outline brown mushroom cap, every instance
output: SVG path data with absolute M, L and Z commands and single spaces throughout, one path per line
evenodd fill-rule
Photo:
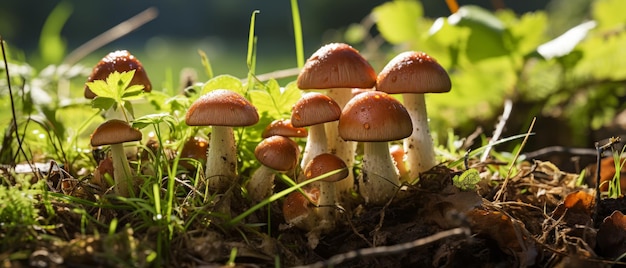
M 323 153 L 313 158 L 306 166 L 304 170 L 304 174 L 307 179 L 311 179 L 325 174 L 329 172 L 341 169 L 341 171 L 337 173 L 322 179 L 322 181 L 331 182 L 335 182 L 341 180 L 345 178 L 349 175 L 349 172 L 345 163 L 345 162 L 335 155 L 327 153 Z
M 411 119 L 405 107 L 398 101 L 386 93 L 378 91 L 369 91 L 357 95 L 348 102 L 344 108 L 338 124 L 339 135 L 345 140 L 369 142 L 377 142 L 397 140 L 405 138 L 411 135 L 412 131 L 412 126 Z
M 135 70 L 135 73 L 129 85 L 144 85 L 144 92 L 151 92 L 152 86 L 147 74 L 140 61 L 126 50 L 119 50 L 107 54 L 93 69 L 91 74 L 88 78 L 87 82 L 92 82 L 95 80 L 105 80 L 109 75 L 115 71 L 120 72 L 125 72 Z M 97 96 L 91 91 L 87 85 L 85 85 L 84 92 L 85 98 L 92 99 Z
M 138 130 L 131 127 L 126 121 L 114 119 L 112 119 L 105 122 L 98 126 L 91 136 L 91 144 L 93 147 L 105 145 L 117 144 L 126 142 L 135 141 L 141 140 L 143 134 Z
M 304 127 L 329 122 L 338 120 L 341 114 L 341 109 L 337 103 L 334 100 L 327 96 L 318 92 L 308 92 L 302 96 L 302 98 L 294 105 L 292 113 L 291 122 L 294 127 Z
M 379 74 L 377 79 L 376 90 L 385 92 L 390 94 L 405 93 L 442 93 L 451 91 L 451 82 L 448 74 L 442 66 L 433 58 L 423 52 L 408 51 L 399 54 L 390 61 Z
M 308 131 L 304 128 L 297 128 L 293 126 L 290 119 L 278 119 L 271 122 L 264 130 L 262 134 L 262 138 L 267 138 L 271 136 L 276 136 L 274 135 L 289 137 L 307 137 Z
M 254 153 L 259 162 L 268 167 L 278 171 L 287 171 L 292 169 L 297 166 L 300 153 L 298 145 L 292 139 L 282 136 L 270 136 L 259 143 L 255 149 Z
M 376 73 L 370 64 L 361 56 L 357 50 L 346 44 L 340 43 L 332 43 L 324 46 L 317 50 L 306 62 L 297 79 L 297 86 L 301 89 L 317 89 L 340 88 L 370 88 L 374 86 L 376 82 Z
M 257 110 L 251 103 L 238 93 L 229 90 L 219 89 L 210 92 L 202 96 L 193 103 L 186 114 L 186 124 L 190 126 L 227 126 L 234 127 L 255 125 L 259 120 L 259 116 Z

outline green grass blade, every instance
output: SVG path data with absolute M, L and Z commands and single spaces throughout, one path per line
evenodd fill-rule
M 295 46 L 296 50 L 297 66 L 298 68 L 302 68 L 304 64 L 304 55 L 303 42 L 302 29 L 300 15 L 299 8 L 297 0 L 291 0 L 291 7 L 293 23 L 294 32 Z

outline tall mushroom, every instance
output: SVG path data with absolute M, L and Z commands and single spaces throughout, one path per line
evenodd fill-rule
M 400 185 L 399 175 L 390 154 L 388 142 L 405 138 L 412 134 L 412 125 L 410 117 L 407 111 L 401 103 L 386 93 L 378 91 L 369 91 L 357 95 L 349 101 L 342 111 L 338 126 L 339 133 L 343 139 L 363 142 L 363 162 L 361 178 L 359 180 L 359 191 L 366 202 L 379 205 L 388 201 L 394 194 Z
M 306 145 L 303 153 L 301 167 L 303 168 L 314 157 L 320 154 L 328 152 L 327 136 L 325 131 L 324 124 L 330 122 L 338 120 L 341 114 L 341 109 L 334 100 L 327 96 L 317 92 L 310 92 L 303 95 L 301 99 L 294 105 L 291 118 L 291 124 L 295 127 L 309 127 L 309 131 Z
M 132 181 L 133 175 L 124 150 L 123 143 L 133 141 L 141 140 L 142 136 L 140 131 L 131 127 L 128 123 L 122 120 L 111 119 L 98 126 L 91 136 L 91 145 L 94 147 L 106 145 L 110 145 L 113 164 L 113 169 L 114 173 L 113 177 L 115 182 L 114 191 L 118 195 L 126 197 L 130 196 L 133 185 Z
M 401 53 L 392 59 L 383 69 L 378 76 L 376 90 L 392 94 L 402 93 L 403 103 L 411 117 L 414 129 L 410 137 L 404 141 L 404 145 L 409 169 L 409 180 L 415 180 L 421 172 L 428 170 L 436 165 L 434 147 L 428 124 L 428 119 L 424 93 L 442 93 L 451 91 L 451 81 L 445 69 L 433 58 L 422 52 L 409 51 Z
M 286 172 L 293 169 L 297 166 L 300 154 L 300 150 L 298 146 L 294 141 L 287 137 L 274 135 L 262 140 L 256 147 L 254 153 L 256 158 L 262 165 L 254 171 L 246 187 L 250 198 L 255 201 L 260 201 L 270 196 L 273 192 L 275 172 Z
M 218 192 L 223 192 L 229 187 L 236 176 L 237 166 L 237 154 L 233 127 L 250 126 L 256 124 L 259 120 L 258 112 L 254 106 L 241 95 L 229 90 L 221 89 L 216 89 L 202 96 L 192 104 L 186 114 L 186 124 L 190 126 L 212 126 L 207 155 L 206 169 L 205 174 L 209 184 L 209 188 Z
M 297 79 L 297 86 L 301 89 L 328 89 L 327 95 L 337 102 L 337 103 L 342 110 L 345 105 L 352 97 L 352 88 L 373 88 L 376 82 L 376 73 L 370 64 L 361 56 L 359 52 L 348 44 L 340 43 L 332 43 L 323 46 L 314 53 L 306 62 Z M 349 174 L 347 178 L 337 183 L 337 188 L 339 192 L 346 192 L 352 189 L 354 182 L 352 174 L 352 166 L 354 162 L 356 143 L 343 140 L 338 134 L 337 129 L 337 122 L 332 122 L 326 125 L 326 134 L 328 138 L 328 144 L 330 152 L 339 156 L 346 164 L 349 168 Z

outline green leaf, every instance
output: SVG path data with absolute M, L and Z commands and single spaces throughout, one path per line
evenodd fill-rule
M 101 97 L 114 98 L 114 93 L 106 82 L 102 80 L 95 80 L 92 82 L 88 82 L 86 83 L 90 90 L 96 95 Z
M 458 188 L 464 191 L 470 190 L 474 190 L 476 186 L 476 185 L 481 179 L 478 170 L 472 168 L 465 171 L 460 175 L 457 175 L 453 177 L 453 185 Z
M 91 106 L 94 108 L 98 109 L 107 110 L 114 106 L 116 103 L 116 101 L 114 99 L 106 97 L 102 97 L 98 96 L 91 101 Z
M 626 18 L 624 15 L 624 10 L 626 10 L 626 1 L 620 0 L 599 0 L 593 2 L 592 11 L 592 16 L 594 20 L 598 23 L 598 29 L 602 31 L 613 30 L 622 30 L 626 23 Z
M 123 92 L 122 99 L 127 100 L 132 100 L 141 98 L 143 93 L 144 87 L 143 85 L 134 85 L 127 88 Z
M 451 25 L 468 28 L 471 32 L 467 40 L 466 49 L 466 54 L 469 60 L 473 62 L 477 62 L 485 59 L 507 55 L 508 51 L 504 43 L 504 32 L 505 28 L 502 22 L 490 12 L 480 7 L 469 5 L 460 8 L 459 11 L 449 16 L 448 21 Z
M 383 37 L 389 42 L 393 44 L 396 44 L 413 40 L 421 33 L 419 25 L 419 20 L 423 14 L 423 9 L 419 1 L 391 1 L 375 7 L 372 12 L 375 18 L 377 27 Z
M 231 75 L 220 75 L 213 78 L 206 82 L 202 89 L 201 96 L 211 91 L 218 89 L 225 89 L 233 91 L 245 96 L 245 89 L 240 79 Z
M 271 79 L 265 85 L 264 89 L 258 89 L 250 92 L 250 97 L 255 106 L 260 113 L 267 112 L 267 115 L 274 119 L 285 118 L 290 117 L 292 106 L 300 99 L 301 95 L 300 91 L 294 83 L 289 83 L 287 87 L 281 88 L 275 80 Z

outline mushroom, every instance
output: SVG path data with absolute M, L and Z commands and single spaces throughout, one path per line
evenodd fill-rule
M 301 89 L 328 89 L 327 95 L 337 102 L 341 110 L 352 97 L 352 88 L 371 88 L 375 86 L 376 82 L 376 73 L 370 64 L 362 57 L 358 51 L 349 45 L 342 43 L 332 43 L 323 46 L 314 53 L 306 62 L 297 79 L 297 86 Z M 343 140 L 338 134 L 337 127 L 337 122 L 326 123 L 326 134 L 328 138 L 328 146 L 330 152 L 339 156 L 346 164 L 349 168 L 349 173 L 348 177 L 337 184 L 337 190 L 340 192 L 348 192 L 354 184 L 352 169 L 356 147 L 356 143 Z
M 259 117 L 256 108 L 247 100 L 239 94 L 229 90 L 223 89 L 217 89 L 203 95 L 192 104 L 186 114 L 186 124 L 190 126 L 212 126 L 211 136 L 209 142 L 205 174 L 209 184 L 209 188 L 218 192 L 223 192 L 229 187 L 236 176 L 237 168 L 237 154 L 233 127 L 250 126 L 255 124 L 259 121 Z
M 115 183 L 114 190 L 115 193 L 121 196 L 128 197 L 132 190 L 132 186 L 131 179 L 134 178 L 124 151 L 123 143 L 128 142 L 141 140 L 142 136 L 140 131 L 131 127 L 126 121 L 115 119 L 111 119 L 98 126 L 91 136 L 91 145 L 94 147 L 106 145 L 110 145 L 113 164 L 114 178 Z
M 255 201 L 260 201 L 270 196 L 273 192 L 275 172 L 286 172 L 293 169 L 297 166 L 300 154 L 300 150 L 298 146 L 294 141 L 287 137 L 274 135 L 262 140 L 256 147 L 254 152 L 257 159 L 262 165 L 254 171 L 246 187 L 250 198 Z
M 407 111 L 401 103 L 386 93 L 378 91 L 369 91 L 357 95 L 349 101 L 343 110 L 338 125 L 339 135 L 346 140 L 363 142 L 363 162 L 361 178 L 359 180 L 359 191 L 366 202 L 378 205 L 386 202 L 394 195 L 400 184 L 399 175 L 395 167 L 389 151 L 388 142 L 405 138 L 411 135 L 412 125 L 410 117 Z
M 144 85 L 144 92 L 151 92 L 152 86 L 147 74 L 140 61 L 136 58 L 127 50 L 119 50 L 117 51 L 111 52 L 99 61 L 97 65 L 93 68 L 92 72 L 88 78 L 87 82 L 92 82 L 95 80 L 104 80 L 112 73 L 116 71 L 120 73 L 135 70 L 134 76 L 129 85 Z M 97 96 L 91 91 L 87 85 L 85 85 L 84 92 L 84 97 L 91 100 Z
M 327 96 L 317 92 L 310 92 L 303 95 L 301 99 L 294 105 L 291 118 L 291 122 L 294 127 L 309 127 L 309 132 L 307 142 L 303 153 L 301 166 L 303 168 L 311 159 L 317 155 L 328 152 L 327 143 L 327 139 L 324 126 L 324 123 L 338 120 L 341 114 L 341 109 L 334 100 Z
M 334 229 L 336 216 L 335 203 L 335 183 L 347 177 L 349 173 L 345 163 L 338 156 L 328 153 L 324 153 L 314 157 L 306 166 L 304 170 L 306 180 L 315 178 L 336 170 L 342 170 L 319 181 L 319 188 L 320 192 L 319 199 L 319 206 L 316 210 L 320 217 L 317 228 L 318 228 L 322 231 L 328 231 Z
M 403 146 L 398 144 L 393 144 L 395 145 L 390 146 L 390 153 L 395 165 L 399 173 L 401 182 L 402 181 L 408 181 L 408 170 L 405 163 L 405 152 Z
M 411 135 L 404 143 L 409 171 L 408 179 L 413 180 L 418 177 L 420 173 L 430 169 L 436 165 L 435 153 L 432 139 L 429 128 L 424 93 L 443 93 L 451 90 L 451 81 L 445 69 L 433 58 L 422 52 L 409 51 L 401 53 L 392 59 L 383 69 L 378 76 L 376 90 L 391 94 L 402 93 L 403 103 L 410 115 L 414 129 Z
M 96 80 L 105 80 L 112 73 L 116 71 L 121 73 L 135 70 L 134 75 L 129 85 L 140 85 L 144 86 L 144 92 L 151 92 L 152 86 L 145 70 L 140 61 L 136 58 L 127 50 L 117 50 L 108 54 L 98 62 L 98 64 L 93 68 L 92 72 L 88 78 L 87 83 L 95 81 Z M 114 119 L 120 119 L 124 118 L 122 113 L 115 112 L 116 107 L 115 107 L 105 112 L 107 118 Z M 97 96 L 92 92 L 87 84 L 84 86 L 84 97 L 87 99 L 92 99 Z M 132 114 L 130 116 L 132 120 Z
M 310 248 L 314 248 L 318 245 L 321 232 L 319 228 L 320 216 L 315 210 L 319 203 L 320 192 L 319 188 L 308 185 L 301 188 L 301 189 L 305 195 L 297 191 L 289 193 L 284 199 L 282 208 L 283 216 L 287 224 L 307 231 L 308 245 Z

